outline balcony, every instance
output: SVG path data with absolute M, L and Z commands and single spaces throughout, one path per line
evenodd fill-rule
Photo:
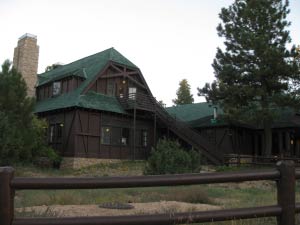
M 125 110 L 137 109 L 141 110 L 150 111 L 154 111 L 155 109 L 155 103 L 152 96 L 140 93 L 132 93 L 123 96 L 121 95 L 117 97 L 120 103 Z

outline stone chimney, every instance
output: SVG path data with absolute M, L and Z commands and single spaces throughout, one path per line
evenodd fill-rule
M 13 66 L 17 69 L 17 71 L 21 73 L 27 85 L 27 93 L 29 97 L 35 97 L 35 87 L 37 80 L 38 59 L 39 55 L 39 47 L 37 44 L 37 36 L 30 34 L 27 33 L 22 36 L 19 39 L 17 47 L 14 50 Z

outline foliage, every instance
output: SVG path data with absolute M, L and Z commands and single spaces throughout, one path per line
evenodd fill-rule
M 7 165 L 16 162 L 29 162 L 35 157 L 39 156 L 41 149 L 45 147 L 44 138 L 45 126 L 45 122 L 38 119 L 33 115 L 34 99 L 27 97 L 27 89 L 26 84 L 21 75 L 13 68 L 11 68 L 11 64 L 7 59 L 2 66 L 2 70 L 0 73 L 0 130 L 1 128 L 0 137 L 0 164 Z
M 227 8 L 222 8 L 220 15 L 222 23 L 217 26 L 218 35 L 225 38 L 225 50 L 218 48 L 213 64 L 216 80 L 210 84 L 207 83 L 203 88 L 198 88 L 198 95 L 205 96 L 208 101 L 220 104 L 229 120 L 233 118 L 245 122 L 255 122 L 259 125 L 264 127 L 265 133 L 265 154 L 269 155 L 271 152 L 272 137 L 271 132 L 271 125 L 277 115 L 274 112 L 274 108 L 292 107 L 297 109 L 300 105 L 299 86 L 300 82 L 299 69 L 299 63 L 297 63 L 297 52 L 294 45 L 290 50 L 286 49 L 286 44 L 291 42 L 289 32 L 285 29 L 291 24 L 285 19 L 289 12 L 288 5 L 288 1 L 276 0 L 266 0 L 262 1 L 252 0 L 235 0 L 233 4 Z
M 59 63 L 55 63 L 55 64 L 50 65 L 45 68 L 45 72 L 49 72 L 50 71 L 60 67 L 61 65 Z
M 158 103 L 161 107 L 166 108 L 166 104 L 161 100 L 159 101 L 158 102 Z
M 172 100 L 175 105 L 177 105 L 190 104 L 194 102 L 194 100 L 193 96 L 190 92 L 190 85 L 189 85 L 187 80 L 185 79 L 183 79 L 183 80 L 179 82 L 179 88 L 176 93 L 177 97 L 176 99 Z
M 147 163 L 144 173 L 147 174 L 175 174 L 179 173 L 198 172 L 200 169 L 200 157 L 199 153 L 198 153 L 193 150 L 186 151 L 180 146 L 178 142 L 162 139 L 158 143 L 156 149 L 153 149 Z

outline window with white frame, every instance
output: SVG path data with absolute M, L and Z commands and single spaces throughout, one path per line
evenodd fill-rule
M 55 81 L 57 82 L 53 82 L 52 96 L 56 96 L 60 94 L 61 92 L 61 82 L 59 81 Z
M 129 99 L 135 100 L 136 99 L 136 95 L 137 91 L 136 87 L 129 87 L 128 95 Z

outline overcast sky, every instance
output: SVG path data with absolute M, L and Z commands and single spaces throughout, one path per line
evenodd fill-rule
M 13 60 L 13 51 L 17 44 L 18 38 L 27 32 L 37 36 L 40 48 L 39 59 L 39 73 L 43 72 L 46 66 L 57 62 L 61 62 L 66 64 L 76 60 L 112 47 L 120 52 L 140 68 L 154 96 L 159 100 L 163 100 L 168 106 L 172 105 L 172 101 L 176 96 L 179 81 L 186 78 L 190 84 L 196 102 L 205 101 L 197 96 L 197 87 L 201 87 L 207 82 L 211 82 L 214 78 L 213 70 L 211 66 L 217 47 L 222 45 L 223 40 L 217 36 L 216 27 L 220 20 L 218 15 L 222 7 L 227 7 L 234 0 L 25 0 L 0 0 L 0 63 L 7 59 Z M 300 44 L 300 0 L 290 0 L 291 12 L 288 19 L 292 22 L 290 29 L 293 44 Z

